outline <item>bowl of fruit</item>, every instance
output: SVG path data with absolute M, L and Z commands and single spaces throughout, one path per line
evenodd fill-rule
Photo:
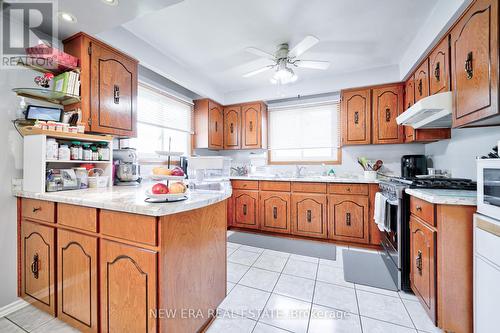
M 171 169 L 168 168 L 163 166 L 161 166 L 153 168 L 151 178 L 152 179 L 156 181 L 169 180 L 175 180 L 180 181 L 184 179 L 185 178 L 185 174 L 183 170 L 179 167 L 175 167 Z
M 146 201 L 151 202 L 159 202 L 178 201 L 187 199 L 188 193 L 186 185 L 182 182 L 173 182 L 168 185 L 161 183 L 157 183 L 153 185 L 150 189 L 146 190 L 146 196 L 149 200 Z

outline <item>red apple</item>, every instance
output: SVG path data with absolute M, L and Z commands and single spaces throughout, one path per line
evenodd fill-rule
M 174 169 L 171 174 L 173 176 L 183 176 L 185 175 L 183 170 L 181 168 L 178 167 L 174 168 Z
M 155 194 L 167 194 L 169 193 L 169 189 L 168 188 L 165 184 L 161 183 L 156 183 L 152 188 L 152 193 Z

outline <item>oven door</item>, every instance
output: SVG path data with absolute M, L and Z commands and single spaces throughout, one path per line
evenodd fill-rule
M 495 219 L 500 219 L 500 159 L 486 159 L 477 161 L 477 208 L 478 212 Z
M 399 258 L 400 254 L 400 244 L 399 240 L 400 226 L 400 201 L 396 199 L 397 200 L 387 200 L 386 207 L 386 224 L 389 228 L 389 230 L 384 231 L 384 236 L 382 241 L 382 245 L 393 262 L 395 266 L 399 269 L 401 267 Z

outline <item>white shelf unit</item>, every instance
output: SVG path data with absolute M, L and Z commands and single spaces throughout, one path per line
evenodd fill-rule
M 95 164 L 96 168 L 103 169 L 105 176 L 108 176 L 108 187 L 113 186 L 113 181 L 112 177 L 113 173 L 113 141 L 106 137 L 100 138 L 94 136 L 90 138 L 82 138 L 81 136 L 72 138 L 68 137 L 63 138 L 55 136 L 41 134 L 35 135 L 27 135 L 24 137 L 23 168 L 23 191 L 43 193 L 47 191 L 45 186 L 47 166 L 52 165 L 56 168 L 72 168 L 77 167 L 83 163 L 90 163 Z M 73 141 L 88 142 L 107 142 L 110 150 L 110 161 L 92 161 L 70 160 L 46 160 L 46 144 L 47 138 L 54 138 L 59 142 L 69 142 Z

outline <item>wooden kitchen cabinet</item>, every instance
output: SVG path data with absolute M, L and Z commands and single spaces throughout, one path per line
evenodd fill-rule
M 498 0 L 477 0 L 470 7 L 451 31 L 451 72 L 453 92 L 453 127 L 492 125 L 500 124 L 500 111 L 498 105 L 499 40 L 498 31 Z
M 150 333 L 157 332 L 156 318 L 152 314 L 157 310 L 157 253 L 152 251 L 107 240 L 102 240 L 100 252 L 101 286 L 101 324 L 102 332 L 146 332 Z
M 257 103 L 241 104 L 242 126 L 241 130 L 242 134 L 242 140 L 241 149 L 267 149 L 267 105 L 261 102 L 255 102 Z
M 208 99 L 194 100 L 194 126 L 195 130 L 193 146 L 195 148 L 206 148 L 216 150 L 220 150 L 224 148 L 224 113 L 223 108 L 220 104 Z
M 62 229 L 58 229 L 57 234 L 57 263 L 58 285 L 58 317 L 62 320 L 84 332 L 98 332 L 98 272 L 97 239 L 98 238 Z
M 415 102 L 417 102 L 423 98 L 429 96 L 429 60 L 427 57 L 422 63 L 416 71 L 415 74 Z
M 22 220 L 21 227 L 20 243 L 21 249 L 20 263 L 21 277 L 21 297 L 33 305 L 50 314 L 55 316 L 56 310 L 55 295 L 56 291 L 55 284 L 55 229 L 51 227 L 26 220 Z
M 450 91 L 450 73 L 449 50 L 450 43 L 449 40 L 449 35 L 447 35 L 436 47 L 429 56 L 429 95 L 432 95 L 443 92 Z
M 63 41 L 64 51 L 80 59 L 81 102 L 66 106 L 66 109 L 80 108 L 82 112 L 82 121 L 87 126 L 86 131 L 134 138 L 137 134 L 137 81 L 138 61 L 114 48 L 84 33 L 81 32 Z
M 235 190 L 234 189 L 232 197 L 233 201 L 234 217 L 233 225 L 237 227 L 241 227 L 255 229 L 259 229 L 259 215 L 258 211 L 259 195 L 259 191 Z
M 372 144 L 392 144 L 403 143 L 404 139 L 404 131 L 403 126 L 399 126 L 396 121 L 396 119 L 403 111 L 404 86 L 401 84 L 397 84 L 393 85 L 387 85 L 372 89 L 372 102 L 373 124 L 373 135 Z
M 412 106 L 415 102 L 415 76 L 416 75 L 412 74 L 405 83 L 405 89 L 404 93 L 405 93 L 404 101 L 405 101 L 404 105 L 404 109 L 405 111 Z
M 411 216 L 410 221 L 410 276 L 411 288 L 420 300 L 425 310 L 434 322 L 436 321 L 436 241 L 437 235 L 436 231 L 416 217 Z
M 357 90 L 348 90 L 342 91 L 341 102 L 341 115 L 342 137 L 342 145 L 371 144 L 371 89 L 359 89 Z
M 280 192 L 266 192 L 264 191 L 260 193 L 259 207 L 260 217 L 260 230 L 282 233 L 290 233 L 290 193 Z
M 224 141 L 224 149 L 228 150 L 235 149 L 241 149 L 241 106 L 229 106 L 224 108 Z
M 328 198 L 328 212 L 329 226 L 328 234 L 329 238 L 342 241 L 362 243 L 369 243 L 368 226 L 369 216 L 368 218 L 369 206 L 368 197 L 363 196 L 345 195 L 330 195 Z
M 291 234 L 319 238 L 327 238 L 327 198 L 325 194 L 302 193 L 292 193 L 291 198 Z

